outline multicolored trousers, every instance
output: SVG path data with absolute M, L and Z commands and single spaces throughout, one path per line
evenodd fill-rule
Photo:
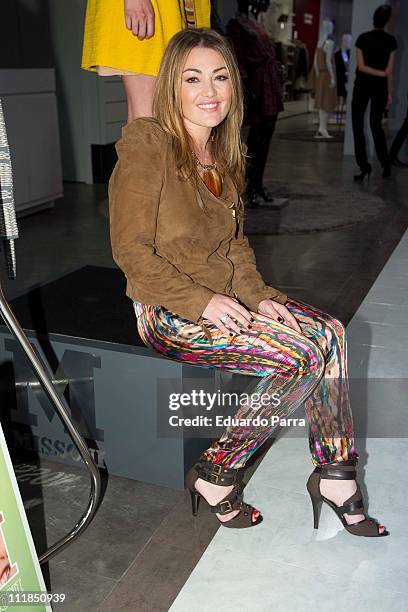
M 240 406 L 233 418 L 247 421 L 256 417 L 276 422 L 272 415 L 286 420 L 303 403 L 309 428 L 309 446 L 313 465 L 345 461 L 358 456 L 354 446 L 352 413 L 349 400 L 347 370 L 347 351 L 344 325 L 338 320 L 322 310 L 291 298 L 284 304 L 294 316 L 302 330 L 302 334 L 266 316 L 250 311 L 254 320 L 251 328 L 229 337 L 208 320 L 203 321 L 212 338 L 212 342 L 200 325 L 180 317 L 160 306 L 152 306 L 134 302 L 139 334 L 144 343 L 163 355 L 176 361 L 259 377 L 251 394 L 268 394 L 270 398 L 279 396 L 279 403 L 271 401 L 257 409 L 247 405 Z M 281 424 L 267 426 L 228 426 L 220 438 L 203 453 L 201 459 L 232 468 L 241 468 L 255 451 L 265 442 Z

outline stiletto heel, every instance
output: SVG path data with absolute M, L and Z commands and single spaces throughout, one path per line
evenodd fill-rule
M 312 505 L 313 507 L 314 529 L 318 529 L 322 505 L 323 500 L 315 497 L 311 496 Z
M 200 498 L 200 494 L 196 491 L 194 491 L 190 490 L 191 499 L 192 505 L 192 512 L 193 516 L 197 516 L 199 507 Z
M 341 480 L 355 480 L 356 476 L 356 467 L 358 459 L 358 455 L 353 459 L 333 464 L 324 464 L 317 466 L 309 478 L 306 486 L 311 498 L 313 506 L 314 528 L 318 528 L 321 507 L 323 502 L 329 505 L 335 512 L 341 521 L 344 527 L 350 534 L 358 536 L 375 537 L 383 537 L 390 534 L 385 528 L 381 534 L 378 522 L 365 514 L 361 491 L 358 483 L 356 483 L 357 489 L 341 506 L 337 506 L 334 502 L 322 495 L 320 491 L 320 483 L 321 479 Z M 348 523 L 344 515 L 362 514 L 366 518 L 356 523 Z
M 369 164 L 365 170 L 364 170 L 359 174 L 354 176 L 353 178 L 355 182 L 363 182 L 366 175 L 367 177 L 367 182 L 369 182 L 371 173 L 372 171 L 372 166 L 370 165 Z
M 391 177 L 391 164 L 389 163 L 384 166 L 383 165 L 383 169 L 382 178 L 387 178 Z
M 256 509 L 242 500 L 243 485 L 241 479 L 242 470 L 230 468 L 226 468 L 211 462 L 199 462 L 188 471 L 185 480 L 186 487 L 190 492 L 193 516 L 197 515 L 200 497 L 205 497 L 195 489 L 195 482 L 200 478 L 214 484 L 222 486 L 228 486 L 233 485 L 232 491 L 225 496 L 222 500 L 215 505 L 210 507 L 211 513 L 217 513 L 222 515 L 227 514 L 235 510 L 240 510 L 234 517 L 227 521 L 222 521 L 217 517 L 218 522 L 225 527 L 236 528 L 243 528 L 252 527 L 262 522 L 263 517 L 259 514 L 255 520 L 251 520 Z

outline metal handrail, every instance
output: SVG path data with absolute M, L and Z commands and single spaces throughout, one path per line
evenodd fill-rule
M 47 562 L 66 546 L 79 536 L 88 526 L 95 514 L 99 505 L 101 496 L 101 480 L 98 468 L 83 438 L 76 428 L 69 414 L 67 404 L 63 396 L 58 395 L 45 366 L 26 336 L 5 298 L 0 284 L 0 311 L 10 331 L 14 336 L 26 355 L 42 387 L 68 431 L 91 476 L 91 489 L 89 501 L 85 512 L 69 533 L 58 541 L 39 557 L 40 564 Z
M 98 468 L 83 438 L 75 426 L 69 414 L 69 407 L 62 395 L 58 393 L 48 372 L 40 356 L 33 348 L 10 307 L 3 293 L 0 281 L 0 311 L 10 331 L 14 336 L 26 355 L 43 389 L 69 433 L 91 476 L 91 489 L 89 501 L 86 510 L 81 518 L 67 535 L 59 540 L 38 558 L 41 564 L 46 562 L 56 555 L 59 551 L 75 539 L 87 528 L 95 514 L 99 505 L 101 497 L 101 480 Z M 0 99 L 0 241 L 4 249 L 9 279 L 16 279 L 16 262 L 14 241 L 19 237 L 15 210 L 12 166 L 6 127 L 1 98 Z

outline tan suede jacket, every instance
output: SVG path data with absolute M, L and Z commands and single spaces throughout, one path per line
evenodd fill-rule
M 237 298 L 248 309 L 255 311 L 262 300 L 270 298 L 284 304 L 288 297 L 276 289 L 266 285 L 257 270 L 254 254 L 243 232 L 243 223 L 234 218 L 230 205 L 238 202 L 238 193 L 229 176 L 225 177 L 221 197 L 215 197 L 201 180 L 199 189 L 208 214 L 199 207 L 193 182 L 177 179 L 170 138 L 157 121 L 149 118 L 140 118 L 125 126 L 116 147 L 118 159 L 109 183 L 110 230 L 113 258 L 127 277 L 126 293 L 131 299 L 150 305 L 160 305 L 185 319 L 201 324 L 203 312 L 214 294 L 218 293 Z

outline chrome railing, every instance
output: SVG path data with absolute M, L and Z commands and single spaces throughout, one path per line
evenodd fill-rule
M 78 537 L 90 524 L 98 508 L 101 498 L 101 480 L 98 468 L 88 448 L 84 439 L 75 426 L 69 414 L 69 407 L 63 395 L 58 393 L 50 375 L 40 356 L 31 344 L 11 309 L 5 297 L 0 282 L 0 312 L 8 328 L 18 342 L 28 359 L 36 377 L 67 430 L 87 468 L 91 479 L 91 490 L 87 507 L 81 518 L 74 526 L 71 531 L 46 550 L 38 559 L 41 564 L 48 561 Z M 14 279 L 16 275 L 16 263 L 14 245 L 14 241 L 18 236 L 18 231 L 14 205 L 12 172 L 10 155 L 2 106 L 0 98 L 0 243 L 5 252 L 8 275 L 10 279 Z

